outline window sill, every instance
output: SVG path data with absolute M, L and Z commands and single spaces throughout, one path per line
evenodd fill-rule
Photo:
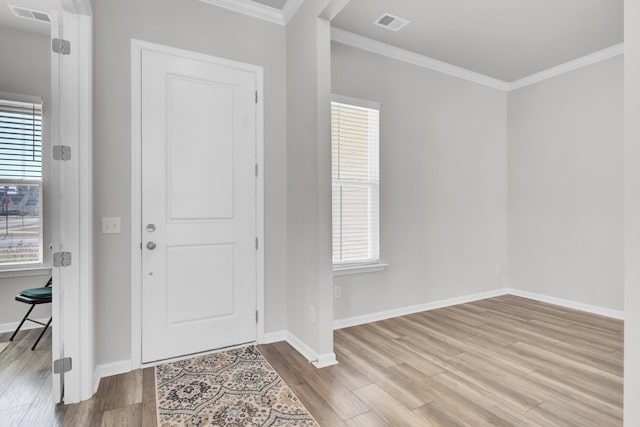
M 377 272 L 384 271 L 388 266 L 388 264 L 380 263 L 375 264 L 357 265 L 352 266 L 348 266 L 334 267 L 333 272 L 333 276 L 335 277 L 347 275 L 359 274 Z
M 17 277 L 38 276 L 51 275 L 51 267 L 40 265 L 36 266 L 22 267 L 10 267 L 6 269 L 0 271 L 0 279 L 4 279 Z

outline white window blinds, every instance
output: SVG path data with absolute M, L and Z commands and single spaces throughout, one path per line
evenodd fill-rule
M 42 109 L 40 104 L 0 100 L 0 267 L 18 264 L 42 263 L 42 222 L 41 211 L 42 189 Z
M 332 140 L 332 190 L 333 236 L 333 261 L 334 265 L 375 263 L 379 261 L 379 110 L 332 101 L 331 110 Z
M 0 101 L 0 179 L 7 180 L 31 180 L 40 181 L 41 174 L 42 116 L 41 105 L 7 101 Z

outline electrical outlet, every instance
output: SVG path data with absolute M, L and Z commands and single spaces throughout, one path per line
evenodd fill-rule
M 341 286 L 337 285 L 338 286 L 334 286 L 334 298 L 337 299 L 341 298 Z
M 119 234 L 121 231 L 121 219 L 118 217 L 102 217 L 102 234 Z
M 315 323 L 316 321 L 316 311 L 315 307 L 311 306 L 309 308 L 309 322 L 311 323 Z

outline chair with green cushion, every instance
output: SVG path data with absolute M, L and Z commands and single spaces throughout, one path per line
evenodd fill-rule
M 34 350 L 52 322 L 52 316 L 46 324 L 29 318 L 29 316 L 37 304 L 38 305 L 52 302 L 52 278 L 50 278 L 46 285 L 41 288 L 28 289 L 23 291 L 16 295 L 15 300 L 24 303 L 32 305 L 9 340 L 12 341 L 20 330 L 24 323 L 28 321 L 42 325 L 44 328 L 39 336 L 31 348 L 31 350 Z

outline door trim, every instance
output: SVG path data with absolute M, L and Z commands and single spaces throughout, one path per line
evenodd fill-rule
M 131 305 L 131 369 L 142 368 L 142 253 L 141 249 L 142 235 L 141 213 L 142 207 L 141 187 L 142 183 L 141 164 L 142 160 L 141 115 L 142 72 L 141 61 L 143 50 L 169 54 L 229 67 L 252 73 L 256 76 L 256 89 L 258 93 L 258 100 L 256 106 L 256 158 L 259 172 L 256 181 L 256 231 L 259 241 L 256 264 L 256 308 L 258 312 L 256 335 L 258 344 L 264 342 L 264 113 L 263 90 L 263 67 L 234 61 L 194 52 L 139 40 L 132 38 L 131 43 L 131 167 Z
M 73 254 L 73 264 L 64 268 L 56 267 L 52 268 L 54 283 L 52 310 L 54 331 L 52 343 L 52 355 L 54 359 L 64 356 L 73 359 L 73 369 L 64 375 L 64 404 L 70 404 L 91 398 L 93 391 L 94 361 L 93 304 L 93 231 L 92 184 L 93 75 L 92 71 L 93 37 L 91 9 L 88 0 L 60 0 L 61 11 L 52 13 L 51 36 L 68 40 L 72 46 L 71 53 L 63 57 L 51 51 L 51 145 L 62 144 L 70 146 L 73 154 L 72 160 L 62 162 L 53 162 L 51 166 L 51 195 L 65 193 L 66 208 L 61 217 L 57 198 L 53 197 L 52 209 L 46 224 L 52 228 L 51 244 L 55 252 L 62 247 Z M 56 385 L 52 384 L 53 401 L 58 402 L 62 396 L 58 385 L 60 374 L 51 374 Z M 63 170 L 65 178 L 62 182 L 55 176 Z

